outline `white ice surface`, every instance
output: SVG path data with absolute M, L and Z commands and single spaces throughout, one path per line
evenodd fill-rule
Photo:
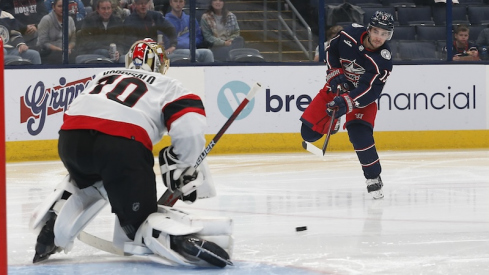
M 36 237 L 28 228 L 29 218 L 33 210 L 53 189 L 66 173 L 60 161 L 7 164 L 7 221 L 9 274 L 271 274 L 489 274 L 489 150 L 462 151 L 380 152 L 383 168 L 384 200 L 373 200 L 367 192 L 364 179 L 355 153 L 328 153 L 322 160 L 308 152 L 293 154 L 239 155 L 208 156 L 218 194 L 216 198 L 198 201 L 193 206 L 178 202 L 175 206 L 185 211 L 201 215 L 233 217 L 235 244 L 233 259 L 235 266 L 222 269 L 193 269 L 162 266 L 138 257 L 121 257 L 99 251 L 76 240 L 74 249 L 68 254 L 58 253 L 42 264 L 32 264 Z M 110 238 L 114 218 L 107 207 L 86 230 L 103 238 Z M 297 226 L 307 226 L 307 231 L 295 232 Z M 164 191 L 158 174 L 159 194 Z

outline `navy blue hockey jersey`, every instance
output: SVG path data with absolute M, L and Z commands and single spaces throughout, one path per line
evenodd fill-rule
M 339 35 L 332 39 L 329 45 L 326 49 L 326 62 L 329 68 L 342 68 L 351 88 L 349 95 L 354 101 L 357 107 L 361 108 L 366 106 L 377 100 L 381 93 L 388 77 L 392 70 L 392 60 L 390 48 L 386 43 L 378 49 L 374 51 L 368 50 L 363 46 L 363 42 L 367 37 L 367 31 L 365 27 L 357 24 L 352 24 L 339 33 Z

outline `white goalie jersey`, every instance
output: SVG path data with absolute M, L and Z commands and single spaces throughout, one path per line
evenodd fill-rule
M 179 81 L 157 73 L 122 68 L 109 70 L 98 74 L 87 87 L 70 105 L 64 116 L 62 130 L 85 129 L 91 129 L 115 136 L 119 136 L 139 141 L 151 151 L 154 144 L 158 143 L 166 132 L 171 136 L 175 152 L 183 163 L 194 164 L 205 144 L 204 133 L 206 122 L 204 107 L 200 97 L 186 89 Z M 186 144 L 180 147 L 179 144 Z

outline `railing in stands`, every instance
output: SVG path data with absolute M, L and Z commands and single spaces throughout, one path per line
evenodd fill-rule
M 313 61 L 312 38 L 312 32 L 310 27 L 294 6 L 289 0 L 284 0 L 285 3 L 292 12 L 293 19 L 292 22 L 292 30 L 288 25 L 284 19 L 282 15 L 282 1 L 277 1 L 278 18 L 279 22 L 278 26 L 279 52 L 279 60 L 282 61 L 282 33 L 281 27 L 283 26 L 287 31 L 293 38 L 293 39 L 305 54 L 309 61 Z M 296 18 L 300 21 L 307 30 L 308 40 L 308 49 L 305 48 L 297 37 Z

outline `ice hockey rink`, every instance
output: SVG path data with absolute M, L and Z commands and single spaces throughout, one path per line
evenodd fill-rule
M 69 254 L 57 253 L 48 260 L 36 265 L 32 264 L 36 237 L 28 228 L 29 218 L 33 210 L 53 189 L 66 173 L 60 161 L 15 163 L 7 163 L 8 274 L 277 274 L 489 274 L 489 150 L 457 150 L 453 151 L 380 151 L 385 199 L 373 200 L 367 192 L 361 169 L 354 152 L 328 152 L 323 160 L 309 153 L 241 155 L 209 155 L 208 159 L 218 194 L 215 198 L 199 201 L 190 206 L 179 201 L 174 207 L 196 215 L 233 217 L 234 225 L 234 253 L 232 257 L 234 264 L 223 269 L 170 267 L 157 264 L 138 256 L 122 257 L 98 250 L 76 240 L 73 250 Z M 114 220 L 107 206 L 85 231 L 104 238 L 110 238 Z M 298 226 L 307 226 L 307 231 L 295 232 Z M 159 193 L 164 189 L 158 172 Z

